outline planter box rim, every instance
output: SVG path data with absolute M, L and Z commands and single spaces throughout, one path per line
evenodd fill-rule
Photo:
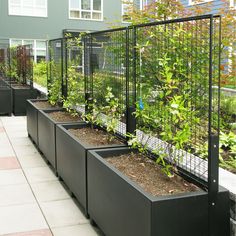
M 114 166 L 104 159 L 107 159 L 103 157 L 96 152 L 100 152 L 109 151 L 109 149 L 92 149 L 94 150 L 89 150 L 90 155 L 88 155 L 88 159 L 91 154 L 95 157 L 101 162 L 108 168 L 111 170 L 122 179 L 132 186 L 134 189 L 142 194 L 148 199 L 153 202 L 157 201 L 163 201 L 173 199 L 186 198 L 196 196 L 204 195 L 208 195 L 208 192 L 201 189 L 197 191 L 193 192 L 187 192 L 170 195 L 157 196 L 153 196 L 153 195 L 145 191 L 139 184 L 132 180 L 127 176 L 120 171 Z M 131 150 L 131 148 L 129 147 L 119 147 L 112 150 Z M 219 186 L 219 192 L 228 192 L 228 190 L 221 186 Z
M 57 127 L 62 130 L 69 136 L 74 140 L 80 144 L 81 145 L 85 147 L 85 149 L 93 150 L 96 149 L 101 150 L 100 148 L 107 150 L 105 149 L 109 148 L 112 148 L 113 146 L 116 147 L 126 147 L 128 146 L 124 143 L 125 144 L 113 144 L 100 146 L 88 145 L 87 145 L 79 140 L 79 138 L 78 138 L 66 129 L 64 126 L 68 126 L 70 125 L 75 126 L 79 126 L 83 125 L 85 126 L 89 126 L 89 124 L 84 121 L 83 121 L 79 123 L 67 124 L 58 124 Z

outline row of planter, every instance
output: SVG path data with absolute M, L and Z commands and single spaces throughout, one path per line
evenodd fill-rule
M 36 98 L 39 94 L 39 92 L 35 89 L 31 88 L 28 86 L 20 86 L 16 84 L 11 84 L 10 82 L 3 80 L 1 80 L 0 93 L 0 114 L 6 114 L 10 116 L 12 112 L 15 115 L 25 115 L 26 113 L 26 101 L 27 99 Z
M 186 193 L 167 196 L 155 197 L 144 191 L 141 187 L 118 170 L 106 160 L 106 158 L 128 153 L 136 150 L 132 150 L 124 144 L 101 146 L 86 145 L 71 133 L 68 129 L 80 129 L 89 125 L 83 122 L 65 123 L 67 122 L 55 122 L 50 116 L 50 112 L 55 112 L 55 108 L 50 108 L 45 110 L 37 108 L 35 104 L 35 100 L 27 101 L 27 124 L 28 134 L 49 163 L 50 163 L 55 172 L 65 183 L 84 209 L 85 215 L 98 225 L 107 236 L 129 236 L 133 235 L 138 236 L 172 236 L 176 235 L 187 236 L 205 236 L 209 235 L 220 236 L 229 236 L 230 225 L 229 216 L 229 198 L 228 191 L 220 187 L 220 189 L 213 209 L 214 213 L 214 226 L 209 232 L 209 226 L 212 219 L 209 215 L 209 209 L 208 192 L 201 190 L 190 193 Z

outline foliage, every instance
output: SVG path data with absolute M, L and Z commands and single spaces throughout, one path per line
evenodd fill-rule
M 91 128 L 94 129 L 96 125 L 102 125 L 101 112 L 97 104 L 97 101 L 95 100 L 91 101 L 93 102 L 89 101 L 87 105 L 88 109 L 88 112 L 82 114 L 82 117 L 85 122 L 91 124 Z
M 50 61 L 48 66 L 50 67 L 50 79 L 48 83 L 48 100 L 50 104 L 54 106 L 57 105 L 61 104 L 63 99 L 62 96 L 62 80 L 60 72 L 61 65 L 60 63 L 56 63 L 52 60 L 53 61 Z
M 68 90 L 66 99 L 63 100 L 63 107 L 66 108 L 67 111 L 74 116 L 78 114 L 77 110 L 76 109 L 78 105 L 84 104 L 84 92 L 83 94 L 84 86 L 83 76 L 81 73 L 77 72 L 75 68 L 71 67 L 69 68 L 68 69 Z
M 47 62 L 43 60 L 39 61 L 41 62 L 35 63 L 34 62 L 33 73 L 34 82 L 44 87 L 47 87 Z
M 106 129 L 110 135 L 109 140 L 111 141 L 114 137 L 114 135 L 116 132 L 117 127 L 122 115 L 120 112 L 120 106 L 119 99 L 113 95 L 115 94 L 112 93 L 112 89 L 111 87 L 107 87 L 106 90 L 105 98 L 106 102 L 106 105 L 101 107 L 101 110 L 104 115 L 106 115 L 105 121 L 105 125 Z

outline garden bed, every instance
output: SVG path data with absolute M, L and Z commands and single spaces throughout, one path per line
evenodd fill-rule
M 56 150 L 56 125 L 58 124 L 71 123 L 79 122 L 77 121 L 82 121 L 81 118 L 77 117 L 78 118 L 73 117 L 68 113 L 65 112 L 65 109 L 60 108 L 62 109 L 50 110 L 39 110 L 38 113 L 38 147 L 39 149 L 43 154 L 49 163 L 51 164 L 55 171 L 57 171 Z
M 58 107 L 55 107 L 51 106 L 47 99 L 29 99 L 31 100 L 27 100 L 26 110 L 27 116 L 27 128 L 28 134 L 32 141 L 38 146 L 38 111 L 43 109 L 45 110 L 50 109 L 48 110 L 54 109 L 58 109 Z
M 190 193 L 185 191 L 185 193 L 160 196 L 156 197 L 145 191 L 140 186 L 118 170 L 114 166 L 110 164 L 107 158 L 111 158 L 117 156 L 132 152 L 127 148 L 116 148 L 118 149 L 95 150 L 89 151 L 88 158 L 88 212 L 90 216 L 98 225 L 106 235 L 115 236 L 131 236 L 129 235 L 144 236 L 154 235 L 169 236 L 177 235 L 186 236 L 192 236 L 207 235 L 208 229 L 208 193 L 202 190 L 195 191 Z M 214 232 L 212 235 L 216 236 L 229 235 L 229 208 L 228 191 L 220 187 L 220 191 L 217 195 L 217 201 L 215 211 L 215 219 L 218 223 L 214 227 Z
M 88 150 L 96 149 L 101 148 L 113 148 L 121 146 L 127 146 L 123 142 L 118 139 L 113 139 L 112 143 L 106 139 L 111 137 L 104 131 L 97 127 L 93 130 L 91 129 L 89 124 L 83 123 L 78 124 L 70 124 L 58 125 L 56 128 L 56 143 L 57 165 L 57 169 L 59 177 L 62 178 L 65 183 L 80 203 L 84 209 L 86 216 L 88 216 L 87 211 L 87 156 Z

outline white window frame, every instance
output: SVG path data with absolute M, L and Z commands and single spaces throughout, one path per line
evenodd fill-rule
M 81 20 L 96 21 L 103 21 L 103 0 L 101 0 L 101 11 L 95 10 L 93 10 L 93 4 L 93 0 L 90 0 L 91 8 L 92 10 L 83 10 L 81 7 L 81 0 L 76 0 L 79 1 L 80 7 L 81 8 L 71 8 L 70 0 L 68 0 L 69 10 L 68 8 L 69 12 L 68 10 L 69 19 L 77 20 Z M 82 18 L 81 15 L 81 11 L 85 12 L 89 12 L 91 15 L 92 17 L 92 13 L 97 13 L 101 14 L 101 19 L 86 18 Z M 71 13 L 70 12 L 73 11 L 78 11 L 80 12 L 80 16 L 79 18 L 75 17 L 71 17 Z
M 215 0 L 189 0 L 189 4 L 190 6 L 204 4 L 209 2 L 213 2 Z
M 11 11 L 11 7 L 15 5 L 16 7 L 16 5 L 11 3 L 12 0 L 8 0 L 8 15 L 14 16 L 12 15 L 19 16 L 24 16 L 37 17 L 41 17 L 45 18 L 48 17 L 48 0 L 44 0 L 46 1 L 45 5 L 46 6 L 41 9 L 44 9 L 45 7 L 45 15 L 39 15 L 29 14 L 25 14 L 23 10 L 24 8 L 24 6 L 23 1 L 25 0 L 20 0 L 20 5 L 16 4 L 19 6 L 20 6 L 21 10 L 22 11 L 18 14 L 14 13 Z M 34 8 L 37 9 L 35 5 L 35 0 L 30 0 L 33 1 L 34 1 Z
M 122 23 L 130 23 L 127 21 L 123 20 L 123 16 L 124 16 L 126 12 L 125 9 L 127 6 L 128 5 L 132 4 L 133 2 L 134 4 L 134 0 L 121 0 L 121 13 Z M 129 3 L 123 3 L 125 2 L 131 2 Z
M 47 56 L 47 40 L 43 39 L 24 39 L 13 38 L 9 39 L 10 48 L 12 45 L 12 41 L 16 40 L 21 42 L 22 43 L 18 45 L 27 45 L 23 43 L 25 42 L 23 41 L 33 41 L 32 50 L 33 50 L 34 62 L 37 63 L 37 50 L 41 50 L 45 51 L 45 60 Z M 37 45 L 36 42 L 39 41 L 45 41 L 45 48 L 37 48 L 36 45 Z
M 140 10 L 144 10 L 145 8 L 148 4 L 148 0 L 140 0 Z
M 236 9 L 236 0 L 230 0 L 230 6 L 231 8 Z

